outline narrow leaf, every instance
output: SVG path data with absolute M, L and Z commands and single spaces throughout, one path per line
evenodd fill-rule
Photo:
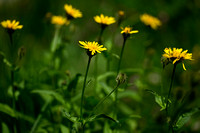
M 119 121 L 114 119 L 111 117 L 107 115 L 103 114 L 98 114 L 100 115 L 94 115 L 87 119 L 89 120 L 86 121 L 90 122 L 94 121 L 98 119 L 103 118 L 110 120 L 118 124 L 119 124 Z
M 55 99 L 63 104 L 65 104 L 65 101 L 63 97 L 61 97 L 63 96 L 58 93 L 54 91 L 50 90 L 33 90 L 32 93 L 37 93 L 42 94 L 49 95 L 55 98 Z

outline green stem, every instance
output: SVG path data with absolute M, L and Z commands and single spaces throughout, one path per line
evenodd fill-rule
M 176 65 L 177 64 L 174 64 L 173 71 L 171 77 L 171 81 L 169 90 L 167 99 L 165 100 L 167 100 L 166 103 L 167 101 L 166 106 L 166 114 L 168 117 L 168 108 L 169 100 L 170 96 L 173 83 L 175 73 Z
M 97 83 L 98 69 L 98 55 L 96 55 L 95 60 L 94 68 L 95 66 L 94 73 L 94 83 L 95 87 L 94 85 L 95 91 L 96 94 Z M 100 44 L 103 42 L 101 40 L 103 39 L 101 39 L 105 28 L 103 27 L 101 27 L 101 29 L 98 39 L 98 43 Z
M 93 110 L 90 114 L 89 116 L 90 116 L 95 113 L 95 112 L 101 104 L 103 104 L 106 99 L 116 90 L 117 90 L 117 89 L 119 85 L 118 83 L 117 86 L 108 94 L 95 106 Z
M 8 33 L 11 46 L 10 44 L 11 48 L 10 46 L 10 53 L 12 66 L 11 71 L 11 84 L 13 96 L 12 99 L 12 104 L 14 113 L 16 116 L 16 101 L 15 94 L 14 79 L 15 81 L 14 76 L 14 47 L 13 42 L 12 33 Z M 16 126 L 17 122 L 15 118 L 13 127 L 14 129 L 14 133 L 17 133 L 17 127 Z M 17 119 L 17 116 L 16 117 Z
M 124 36 L 123 44 L 120 55 L 120 57 L 117 70 L 117 76 L 119 74 L 121 63 L 124 50 L 125 46 L 126 38 Z
M 103 43 L 102 42 L 102 38 L 101 40 L 105 27 L 102 26 L 101 29 L 98 40 L 99 44 Z
M 35 122 L 34 123 L 33 127 L 31 129 L 30 133 L 35 133 L 36 128 L 37 130 L 38 125 L 41 120 L 43 113 L 43 111 L 44 113 L 46 109 L 50 103 L 51 103 L 52 99 L 48 101 L 43 105 L 43 106 L 41 110 L 41 112 L 38 116 Z
M 89 56 L 87 67 L 85 76 L 83 86 L 81 99 L 81 103 L 80 114 L 80 118 L 81 122 L 83 118 L 83 113 L 82 108 L 83 110 L 83 104 L 84 94 L 86 83 L 88 72 L 91 60 L 92 56 Z
M 124 37 L 122 49 L 121 50 L 120 57 L 117 70 L 117 76 L 119 74 L 121 63 L 124 50 L 125 46 L 125 43 L 127 38 L 125 37 Z M 114 104 L 115 108 L 114 113 L 115 111 L 114 115 L 116 115 L 117 111 L 117 107 L 118 95 L 118 90 L 116 90 L 115 95 L 115 103 Z

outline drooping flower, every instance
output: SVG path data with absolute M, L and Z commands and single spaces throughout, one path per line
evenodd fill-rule
M 183 62 L 185 60 L 193 60 L 192 57 L 192 53 L 187 53 L 188 50 L 184 50 L 184 52 L 182 48 L 173 48 L 173 50 L 170 48 L 165 48 L 164 50 L 164 54 L 162 55 L 163 57 L 168 59 L 170 63 L 171 61 L 173 64 L 178 63 L 182 63 L 183 69 L 186 70 L 185 66 Z
M 19 25 L 19 21 L 13 20 L 14 21 L 8 20 L 4 20 L 6 21 L 2 21 L 1 24 L 3 28 L 7 29 L 9 33 L 13 33 L 14 31 L 18 29 L 22 29 L 23 27 L 23 25 Z
M 95 54 L 100 53 L 103 51 L 107 50 L 107 48 L 103 47 L 103 45 L 97 44 L 99 43 L 94 41 L 92 42 L 91 42 L 87 41 L 89 42 L 85 41 L 79 41 L 80 45 L 80 47 L 81 47 L 87 50 L 87 54 L 90 56 L 94 56 Z
M 94 18 L 95 22 L 96 22 L 102 25 L 107 26 L 112 24 L 116 22 L 115 18 L 113 17 L 104 16 L 102 13 L 100 16 L 95 16 Z
M 68 25 L 69 23 L 69 21 L 65 18 L 64 18 L 61 16 L 52 16 L 51 21 L 52 24 L 60 25 L 64 25 L 64 24 Z
M 140 16 L 140 20 L 146 25 L 151 27 L 151 28 L 155 30 L 160 26 L 162 25 L 161 21 L 157 18 L 147 14 L 144 14 Z
M 82 17 L 82 13 L 77 9 L 73 8 L 72 5 L 65 4 L 64 7 L 64 8 L 66 12 L 67 18 L 70 19 L 77 18 L 81 18 Z
M 121 34 L 126 38 L 130 36 L 132 34 L 140 32 L 137 30 L 133 30 L 131 29 L 133 28 L 128 26 L 124 28 L 120 28 L 122 29 Z

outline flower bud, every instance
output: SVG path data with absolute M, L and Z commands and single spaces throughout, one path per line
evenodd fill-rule
M 18 57 L 20 61 L 23 57 L 24 57 L 26 53 L 26 50 L 23 46 L 19 48 L 18 51 Z
M 116 79 L 116 81 L 118 85 L 122 84 L 126 81 L 127 77 L 128 76 L 124 73 L 119 73 Z

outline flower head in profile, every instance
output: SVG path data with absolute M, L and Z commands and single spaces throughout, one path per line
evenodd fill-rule
M 18 29 L 22 29 L 23 27 L 23 25 L 19 25 L 19 21 L 13 20 L 14 21 L 8 20 L 4 20 L 6 21 L 2 21 L 1 24 L 3 28 L 7 29 L 9 33 L 13 33 L 14 31 Z
M 161 22 L 158 18 L 152 16 L 147 14 L 144 14 L 140 16 L 140 20 L 146 25 L 151 27 L 151 28 L 155 30 L 160 26 L 161 26 L 162 23 Z
M 72 5 L 65 4 L 64 7 L 65 12 L 66 11 L 67 18 L 70 19 L 77 18 L 81 18 L 82 17 L 82 13 L 77 9 L 73 8 Z
M 192 53 L 187 53 L 188 50 L 184 50 L 184 52 L 182 48 L 172 48 L 174 49 L 169 48 L 165 48 L 164 50 L 164 54 L 162 56 L 170 62 L 174 63 L 172 64 L 182 63 L 183 69 L 186 70 L 185 66 L 183 62 L 185 60 L 193 60 L 192 57 Z
M 128 26 L 124 28 L 120 28 L 122 29 L 121 34 L 125 37 L 127 38 L 128 37 L 132 34 L 140 32 L 137 30 L 133 30 L 131 29 L 133 28 Z
M 65 24 L 68 25 L 69 23 L 69 21 L 65 18 L 64 18 L 61 16 L 52 16 L 51 21 L 51 23 L 57 25 L 61 25 L 61 26 Z
M 93 56 L 97 54 L 97 53 L 101 53 L 103 51 L 107 50 L 107 48 L 104 48 L 103 45 L 97 44 L 99 43 L 94 41 L 92 42 L 91 42 L 87 41 L 89 42 L 85 41 L 79 41 L 80 45 L 80 47 L 81 47 L 87 50 L 87 54 L 90 56 Z
M 104 26 L 107 26 L 112 24 L 116 22 L 115 18 L 113 17 L 104 16 L 102 13 L 100 16 L 95 16 L 94 18 L 95 22 L 96 22 Z

